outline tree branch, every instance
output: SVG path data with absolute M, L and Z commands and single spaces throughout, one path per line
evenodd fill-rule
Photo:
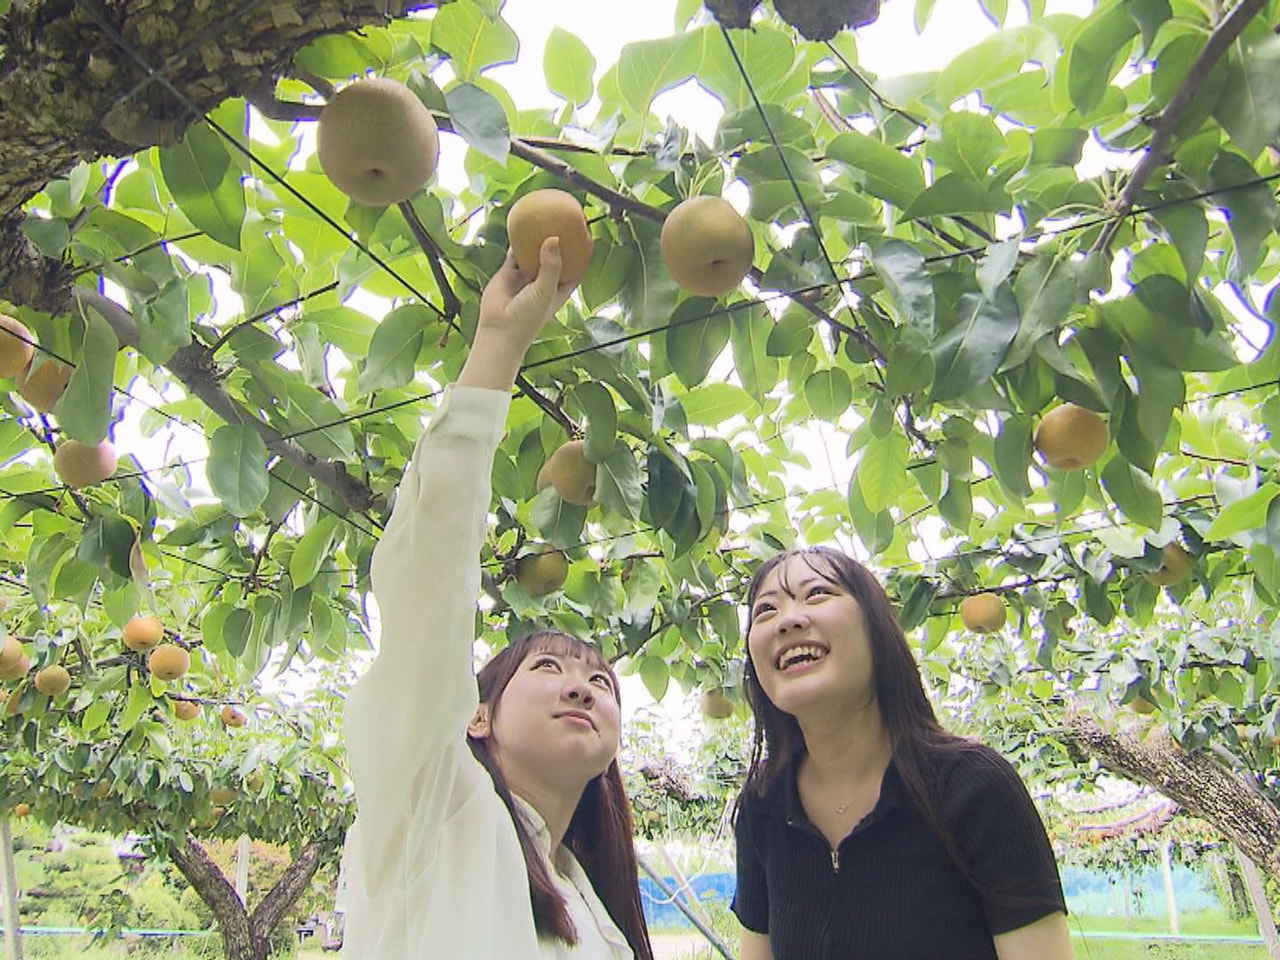
M 1094 251 L 1101 252 L 1109 248 L 1123 221 L 1132 211 L 1143 191 L 1155 173 L 1166 161 L 1166 155 L 1179 123 L 1214 68 L 1253 19 L 1267 4 L 1267 0 L 1241 0 L 1214 30 L 1204 48 L 1173 97 L 1153 122 L 1153 134 L 1146 154 L 1131 175 L 1115 207 L 1115 218 L 1104 226 L 1094 246 Z
M 187 834 L 180 843 L 171 839 L 166 842 L 167 850 L 172 861 L 216 917 L 225 939 L 233 937 L 246 940 L 252 936 L 249 918 L 244 905 L 235 889 L 206 851 L 191 835 Z
M 305 846 L 255 908 L 249 920 L 251 931 L 256 938 L 267 939 L 306 889 L 323 862 L 325 855 L 333 849 L 333 844 L 320 841 L 313 841 Z
M 429 233 L 411 202 L 406 200 L 399 203 L 398 207 L 427 258 L 434 278 L 442 296 L 442 318 L 450 322 L 457 318 L 461 308 L 461 303 L 451 285 L 443 268 L 441 250 Z
M 381 506 L 382 500 L 371 488 L 346 472 L 345 466 L 339 462 L 323 460 L 308 452 L 253 414 L 225 392 L 211 372 L 204 345 L 192 344 L 176 351 L 165 365 L 190 393 L 202 400 L 211 410 L 228 423 L 250 425 L 262 438 L 271 452 L 300 468 L 317 482 L 335 491 L 348 506 L 361 512 Z M 112 327 L 120 343 L 136 348 L 139 342 L 138 324 L 126 309 L 94 288 L 74 287 L 74 295 L 80 304 L 96 310 Z
M 1065 726 L 1054 732 L 1062 741 L 1099 761 L 1104 767 L 1133 781 L 1152 786 L 1193 815 L 1205 820 L 1221 831 L 1272 878 L 1280 881 L 1280 809 L 1205 751 L 1186 751 L 1167 736 L 1151 736 L 1141 739 L 1133 733 L 1111 733 L 1083 709 L 1072 712 Z

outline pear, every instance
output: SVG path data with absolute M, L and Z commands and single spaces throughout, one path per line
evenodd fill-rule
M 52 359 L 47 359 L 43 362 L 27 368 L 17 376 L 17 391 L 30 406 L 42 413 L 51 413 L 68 384 L 73 371 L 71 366 Z
M 40 693 L 53 697 L 59 696 L 67 691 L 71 684 L 71 678 L 69 672 L 63 667 L 59 665 L 52 665 L 37 672 L 34 679 L 34 685 Z
M 59 479 L 70 488 L 80 488 L 107 480 L 115 471 L 118 460 L 110 442 L 104 441 L 95 446 L 68 439 L 58 446 L 54 455 L 54 470 Z
M 537 545 L 533 551 L 517 560 L 515 571 L 517 581 L 531 596 L 542 596 L 560 589 L 566 580 L 568 571 L 568 560 L 562 552 L 548 545 Z
M 439 151 L 437 124 L 428 109 L 407 86 L 389 78 L 369 78 L 350 83 L 329 100 L 321 112 L 318 128 L 317 151 L 322 170 L 343 193 L 359 203 L 374 206 L 387 206 L 407 199 L 429 181 L 437 166 Z
M 18 377 L 32 362 L 34 355 L 33 337 L 29 329 L 18 320 L 6 315 L 0 315 L 0 377 Z
M 734 715 L 734 706 L 731 700 L 720 690 L 706 690 L 700 698 L 700 710 L 709 719 L 722 720 Z
M 965 598 L 960 605 L 960 614 L 966 628 L 977 633 L 989 633 L 1000 629 L 1006 621 L 1007 612 L 1004 600 L 995 593 L 985 592 Z
M 145 652 L 157 646 L 164 637 L 164 629 L 160 620 L 153 616 L 138 616 L 130 619 L 126 624 L 123 631 L 123 642 L 128 649 L 139 652 Z
M 1109 429 L 1104 419 L 1097 413 L 1071 403 L 1065 403 L 1050 411 L 1043 417 L 1035 435 L 1035 446 L 1051 468 L 1063 470 L 1077 470 L 1091 466 L 1100 459 L 1110 443 Z
M 594 504 L 597 466 L 585 456 L 583 440 L 571 440 L 557 448 L 544 464 L 537 477 L 537 489 L 541 491 L 550 485 L 554 487 L 562 499 L 571 504 L 587 506 Z
M 551 236 L 559 237 L 562 263 L 560 284 L 577 285 L 585 275 L 592 259 L 594 245 L 582 206 L 572 194 L 558 189 L 539 189 L 523 195 L 512 204 L 507 219 L 508 240 L 518 267 L 528 278 L 536 277 L 540 264 L 540 252 L 544 241 Z
M 1192 558 L 1182 546 L 1176 543 L 1169 543 L 1162 550 L 1162 566 L 1156 571 L 1142 574 L 1150 582 L 1159 586 L 1175 585 L 1186 579 L 1190 572 L 1192 565 Z
M 161 680 L 170 681 L 178 679 L 186 673 L 190 667 L 190 655 L 187 650 L 173 643 L 162 643 L 154 648 L 151 652 L 148 659 L 148 666 L 152 674 Z
M 713 196 L 696 196 L 684 200 L 667 216 L 662 228 L 660 240 L 661 252 L 669 273 L 681 289 L 695 296 L 719 297 L 736 288 L 751 268 L 754 256 L 754 237 L 748 224 L 725 199 Z

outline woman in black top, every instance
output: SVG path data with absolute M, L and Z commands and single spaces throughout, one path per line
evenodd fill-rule
M 732 906 L 742 925 L 741 960 L 1069 960 L 1072 955 L 1058 870 L 1043 826 L 1021 779 L 1005 760 L 985 746 L 952 735 L 940 726 L 924 691 L 914 659 L 889 600 L 877 580 L 857 562 L 828 547 L 782 553 L 763 564 L 749 588 L 748 659 L 744 686 L 757 723 L 752 761 L 736 816 L 738 886 Z

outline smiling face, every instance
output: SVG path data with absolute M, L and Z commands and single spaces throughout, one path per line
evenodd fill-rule
M 524 783 L 543 781 L 582 785 L 605 771 L 614 759 L 620 744 L 621 712 L 615 678 L 605 662 L 594 649 L 569 638 L 554 635 L 532 643 L 505 686 L 490 693 L 481 712 L 482 721 L 472 724 L 471 736 L 489 740 L 494 756 L 510 783 Z
M 751 602 L 747 644 L 754 672 L 764 693 L 777 708 L 794 716 L 817 709 L 832 710 L 862 709 L 874 695 L 874 675 L 872 651 L 864 612 L 858 601 L 838 579 L 833 568 L 820 555 L 797 553 L 780 562 L 761 580 Z

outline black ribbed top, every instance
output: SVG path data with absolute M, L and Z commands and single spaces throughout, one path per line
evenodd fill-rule
M 805 813 L 798 794 L 795 763 L 780 774 L 764 796 L 744 793 L 736 823 L 738 884 L 732 908 L 746 929 L 769 935 L 775 960 L 996 960 L 992 936 L 1022 927 L 1054 912 L 1065 912 L 1065 903 L 1052 848 L 1031 797 L 1014 768 L 995 751 L 976 744 L 964 749 L 938 751 L 933 765 L 939 812 L 972 879 L 964 877 L 912 800 L 893 762 L 887 767 L 876 808 L 833 850 Z

